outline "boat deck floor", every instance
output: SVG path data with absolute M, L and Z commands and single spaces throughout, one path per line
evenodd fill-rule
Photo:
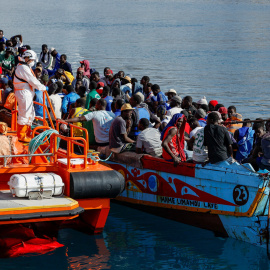
M 70 206 L 77 202 L 70 198 L 64 196 L 60 197 L 56 197 L 44 198 L 40 200 L 30 200 L 26 198 L 13 197 L 10 191 L 8 190 L 4 190 L 0 191 L 0 212 L 5 209 L 11 209 L 15 210 L 16 209 L 29 208 L 56 207 Z
M 40 200 L 30 200 L 27 198 L 23 198 L 13 197 L 9 190 L 0 190 L 0 221 L 9 221 L 20 220 L 52 218 L 65 219 L 68 217 L 76 216 L 85 210 L 79 206 L 78 202 L 68 197 L 63 196 L 57 197 L 44 198 Z

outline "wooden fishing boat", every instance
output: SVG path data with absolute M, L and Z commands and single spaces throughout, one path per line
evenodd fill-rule
M 0 248 L 2 256 L 15 256 L 26 253 L 36 251 L 41 253 L 45 250 L 49 250 L 59 246 L 54 237 L 59 229 L 68 227 L 95 234 L 103 231 L 110 208 L 110 199 L 115 197 L 124 190 L 124 179 L 121 174 L 99 163 L 98 153 L 89 150 L 88 134 L 86 129 L 71 125 L 71 134 L 73 134 L 73 129 L 78 128 L 85 132 L 85 138 L 59 135 L 59 126 L 64 121 L 56 119 L 54 123 L 50 117 L 42 120 L 44 125 L 33 127 L 31 144 L 23 146 L 29 151 L 13 152 L 0 156 L 0 204 Z M 0 135 L 11 141 L 16 138 L 17 106 L 11 111 L 12 117 L 10 131 L 5 135 Z M 45 116 L 45 111 L 50 115 L 47 107 L 43 104 L 38 104 L 43 106 Z M 48 93 L 44 92 L 44 101 L 46 96 L 49 103 Z M 76 147 L 80 147 L 82 153 L 77 152 Z M 66 149 L 59 147 L 64 142 Z M 35 146 L 30 150 L 33 140 Z
M 188 163 L 181 163 L 176 167 L 170 162 L 147 155 L 138 155 L 134 153 L 123 153 L 119 154 L 114 154 L 106 164 L 121 173 L 125 178 L 126 188 L 116 200 L 120 202 L 160 216 L 178 221 L 215 232 L 218 235 L 227 236 L 248 242 L 257 246 L 268 247 L 269 237 L 269 175 L 268 171 L 262 173 L 254 171 L 251 165 L 242 166 L 237 163 L 230 164 L 227 162 L 217 165 L 209 164 L 205 166 Z

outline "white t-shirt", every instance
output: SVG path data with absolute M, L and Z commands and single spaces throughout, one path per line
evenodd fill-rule
M 102 110 L 98 111 L 95 111 L 91 113 L 84 115 L 84 116 L 88 122 L 89 121 L 92 120 L 93 124 L 95 139 L 97 143 L 108 143 L 109 141 L 109 132 L 112 122 L 115 117 L 114 113 L 108 111 Z
M 172 118 L 174 114 L 181 113 L 182 112 L 182 108 L 178 107 L 174 107 L 170 109 L 169 109 L 166 114 L 168 116 Z
M 202 127 L 200 127 L 193 137 L 195 138 L 195 140 L 193 146 L 193 160 L 197 162 L 203 162 L 207 161 L 208 157 L 208 152 L 207 147 L 206 147 L 203 145 L 204 141 L 204 128 Z
M 160 137 L 160 133 L 157 129 L 153 128 L 147 128 L 140 133 L 137 138 L 136 148 L 141 148 L 143 147 L 145 152 L 153 156 L 158 156 L 158 157 L 162 155 L 162 149 Z
M 49 96 L 51 103 L 55 113 L 56 117 L 57 118 L 61 119 L 62 109 L 61 110 L 62 104 L 62 99 L 58 94 L 54 94 L 54 95 Z M 52 117 L 52 112 L 50 112 L 50 113 Z
M 204 127 L 197 127 L 191 131 L 189 137 L 190 135 L 190 138 L 194 137 L 194 136 L 197 132 L 199 130 Z

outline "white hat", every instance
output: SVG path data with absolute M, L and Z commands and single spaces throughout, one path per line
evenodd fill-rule
M 208 103 L 205 96 L 197 102 L 197 104 L 201 104 L 202 105 L 203 104 L 208 105 Z
M 167 94 L 172 93 L 177 94 L 176 90 L 172 89 L 168 89 L 170 90 L 166 92 L 165 95 L 169 95 Z
M 51 46 L 50 53 L 54 51 L 55 49 L 56 48 L 52 47 Z

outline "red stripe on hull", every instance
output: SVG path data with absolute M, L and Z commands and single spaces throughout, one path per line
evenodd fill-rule
M 156 158 L 149 155 L 144 155 L 141 159 L 142 164 L 144 169 L 156 170 L 169 173 L 186 176 L 193 177 L 195 177 L 195 164 L 189 163 L 181 163 L 176 167 L 174 167 L 173 163 L 160 158 Z

